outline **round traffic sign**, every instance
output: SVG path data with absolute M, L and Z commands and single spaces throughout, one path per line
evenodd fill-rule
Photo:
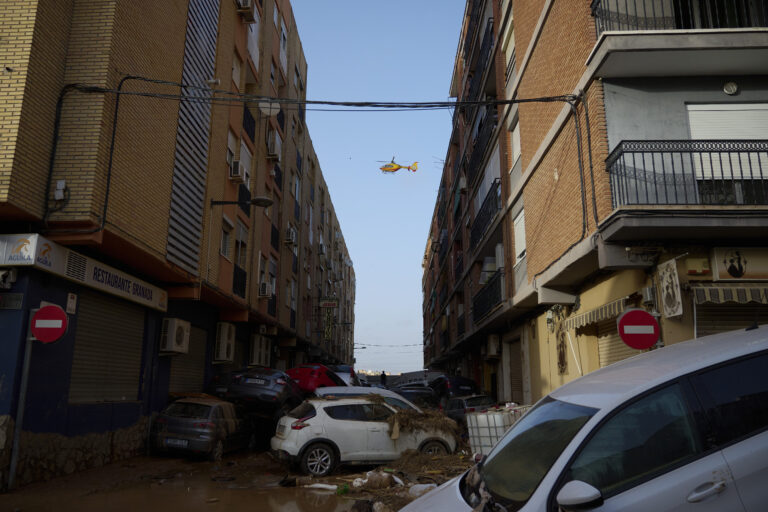
M 651 314 L 642 309 L 629 309 L 620 315 L 617 321 L 617 326 L 620 337 L 624 343 L 632 348 L 640 350 L 646 349 L 651 347 L 658 341 L 660 332 L 659 324 Z
M 32 317 L 31 326 L 32 335 L 39 341 L 46 343 L 54 342 L 60 338 L 66 332 L 67 324 L 67 317 L 66 313 L 61 307 L 54 305 L 48 305 L 37 310 Z

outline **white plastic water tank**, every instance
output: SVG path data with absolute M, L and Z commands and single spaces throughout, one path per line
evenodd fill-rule
M 516 418 L 512 412 L 507 410 L 499 410 L 482 413 L 468 413 L 466 416 L 470 445 L 471 449 L 473 453 L 488 454 L 496 443 L 504 434 L 514 422 Z

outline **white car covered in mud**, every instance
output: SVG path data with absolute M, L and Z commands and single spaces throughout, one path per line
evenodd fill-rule
M 383 463 L 397 459 L 406 450 L 415 449 L 425 453 L 444 454 L 455 451 L 457 441 L 449 428 L 439 428 L 427 427 L 428 421 L 419 427 L 391 428 L 389 419 L 399 410 L 380 400 L 356 397 L 335 399 L 314 398 L 306 401 L 279 420 L 275 435 L 271 440 L 271 449 L 282 459 L 298 463 L 302 471 L 310 475 L 321 476 L 329 474 L 337 464 L 370 464 Z M 412 410 L 409 414 L 420 414 Z

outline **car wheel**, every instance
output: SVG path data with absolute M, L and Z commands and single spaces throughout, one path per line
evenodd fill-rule
M 215 461 L 220 461 L 223 455 L 224 448 L 223 445 L 223 441 L 219 439 L 215 443 L 209 455 L 210 460 Z
M 448 452 L 444 444 L 438 441 L 428 441 L 422 445 L 421 450 L 422 453 L 430 455 L 446 455 Z
M 336 460 L 335 452 L 332 447 L 324 443 L 316 443 L 307 448 L 304 453 L 301 460 L 301 468 L 304 473 L 314 476 L 326 476 L 333 470 Z

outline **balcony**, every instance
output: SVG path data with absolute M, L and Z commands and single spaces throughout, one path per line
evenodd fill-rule
M 282 172 L 279 166 L 280 165 L 275 164 L 273 169 L 274 175 L 274 181 L 278 189 L 282 190 Z
M 768 73 L 768 47 L 765 43 L 765 29 L 768 25 L 768 0 L 593 0 L 591 7 L 598 42 L 589 59 L 590 67 L 596 77 L 674 76 L 751 75 Z
M 272 295 L 269 299 L 267 303 L 267 312 L 270 316 L 275 317 L 276 317 L 277 313 L 277 297 L 276 295 Z
M 494 273 L 480 290 L 478 293 L 473 296 L 472 301 L 473 321 L 476 324 L 502 303 L 503 297 L 504 272 L 502 267 Z
M 482 239 L 488 228 L 491 225 L 497 214 L 501 209 L 500 185 L 500 181 L 497 177 L 492 184 L 472 225 L 470 233 L 470 249 L 474 250 Z
M 277 117 L 277 121 L 279 126 L 282 133 L 285 133 L 285 113 L 281 106 L 281 108 L 276 117 Z
M 444 331 L 439 334 L 439 352 L 443 353 L 447 351 L 450 347 L 450 338 L 449 331 Z
M 242 298 L 245 298 L 246 292 L 247 274 L 246 270 L 242 268 L 237 265 L 234 265 L 233 274 L 233 281 L 232 290 L 234 294 Z
M 612 152 L 606 161 L 606 169 L 609 174 L 613 208 L 618 210 L 602 228 L 605 240 L 662 239 L 712 239 L 716 237 L 734 238 L 756 236 L 757 230 L 766 228 L 768 197 L 768 140 L 685 140 L 681 141 L 622 141 Z
M 464 335 L 466 331 L 466 325 L 465 316 L 463 313 L 457 316 L 457 340 L 463 338 Z
M 471 191 L 475 179 L 478 175 L 482 167 L 484 154 L 490 142 L 491 136 L 497 125 L 497 115 L 496 111 L 492 109 L 486 113 L 486 115 L 482 122 L 475 140 L 472 151 L 466 171 L 467 179 L 467 185 Z
M 243 184 L 239 184 L 238 189 L 238 205 L 241 210 L 245 215 L 249 217 L 250 213 L 251 205 L 249 204 L 251 197 L 250 190 Z
M 463 56 L 465 61 L 469 61 L 469 53 L 473 45 L 475 36 L 479 27 L 479 21 L 483 0 L 470 0 L 471 6 L 467 9 L 470 13 L 470 17 L 465 37 L 463 51 Z
M 471 101 L 477 100 L 482 89 L 481 85 L 483 85 L 486 68 L 488 67 L 493 47 L 494 40 L 493 29 L 493 19 L 489 19 L 476 62 L 471 67 L 472 76 L 470 80 L 469 91 L 467 99 Z
M 457 283 L 463 273 L 463 254 L 459 253 L 456 259 L 454 266 L 454 279 Z
M 438 301 L 440 308 L 443 308 L 446 304 L 447 299 L 448 295 L 448 289 L 446 285 L 443 285 L 440 290 L 438 296 Z
M 273 224 L 271 227 L 271 244 L 272 248 L 278 251 L 280 250 L 279 239 L 280 241 L 280 233 L 278 227 Z
M 440 242 L 439 244 L 438 261 L 439 265 L 442 265 L 450 247 L 450 244 L 447 230 L 443 229 L 441 232 Z
M 298 200 L 294 200 L 294 217 L 297 221 L 300 220 L 301 216 L 301 208 L 300 204 Z
M 252 142 L 255 142 L 255 134 L 256 122 L 247 105 L 244 105 L 243 118 L 243 129 L 248 136 Z

